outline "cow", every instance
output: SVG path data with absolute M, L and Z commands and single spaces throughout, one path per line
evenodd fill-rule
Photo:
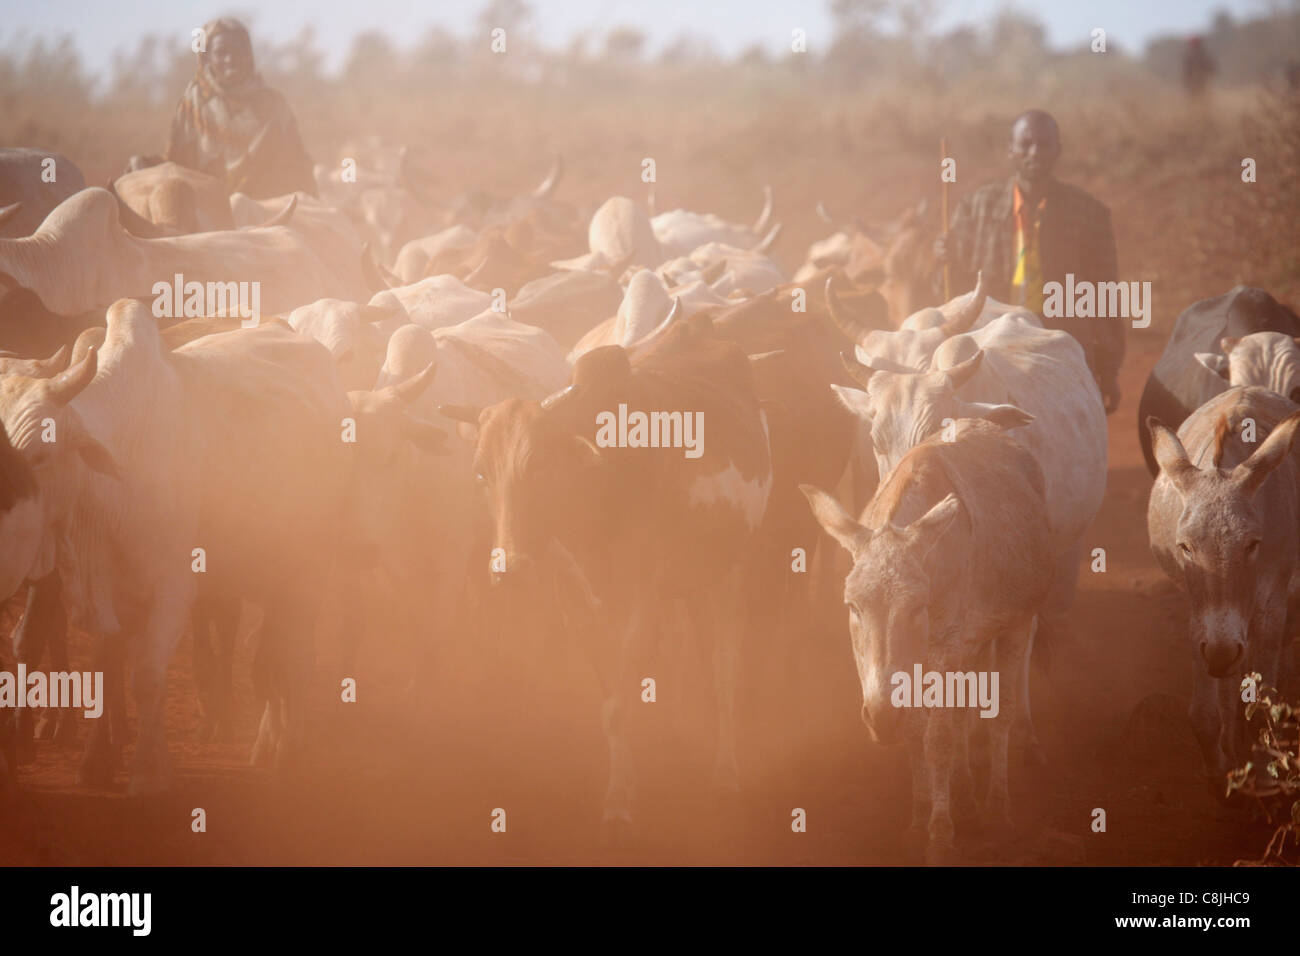
M 938 303 L 933 283 L 937 268 L 931 249 L 936 230 L 929 204 L 924 201 L 905 211 L 901 217 L 874 235 L 857 219 L 810 247 L 804 264 L 796 273 L 796 281 L 825 280 L 830 274 L 840 273 L 852 284 L 873 286 L 886 300 L 891 321 L 897 326 L 905 318 Z M 829 225 L 837 225 L 820 202 L 817 208 L 819 216 Z
M 649 222 L 665 256 L 670 258 L 688 256 L 699 247 L 713 242 L 744 249 L 750 248 L 760 243 L 771 226 L 773 203 L 772 189 L 769 185 L 764 187 L 764 205 L 753 225 L 747 226 L 725 220 L 713 214 L 702 214 L 682 209 L 671 210 L 654 216 Z
M 593 214 L 588 229 L 588 253 L 574 258 L 552 261 L 551 265 L 556 268 L 608 272 L 616 277 L 631 265 L 654 269 L 658 267 L 665 257 L 646 213 L 637 203 L 627 197 L 615 196 L 605 201 Z
M 633 772 L 624 722 L 640 676 L 636 669 L 648 626 L 668 599 L 686 597 L 702 637 L 712 639 L 719 726 L 713 782 L 730 789 L 738 783 L 733 716 L 738 647 L 739 567 L 749 540 L 762 521 L 771 484 L 771 465 L 765 424 L 745 352 L 688 322 L 677 322 L 630 353 L 615 344 L 584 354 L 575 365 L 570 386 L 542 402 L 513 399 L 467 415 L 476 434 L 474 470 L 486 494 L 502 563 L 494 573 L 506 588 L 541 575 L 555 580 L 566 622 L 581 636 L 599 677 L 604 698 L 602 714 L 610 765 L 603 820 L 618 829 L 632 820 Z M 683 447 L 642 447 L 613 440 L 608 422 L 620 409 L 679 414 L 679 429 L 661 428 L 655 437 Z M 686 419 L 693 414 L 707 422 L 707 444 L 688 457 Z
M 519 321 L 545 329 L 562 347 L 570 348 L 588 331 L 619 308 L 624 292 L 614 278 L 605 273 L 577 270 L 562 270 L 526 283 L 509 302 L 510 313 Z
M 996 424 L 981 420 L 960 420 L 949 441 L 935 434 L 907 451 L 856 521 L 829 493 L 810 485 L 801 487 L 819 523 L 854 559 L 844 586 L 852 645 L 863 694 L 862 717 L 875 743 L 907 742 L 911 767 L 913 816 L 908 839 L 924 842 L 929 863 L 951 862 L 954 852 L 950 788 L 955 782 L 959 801 L 973 790 L 966 740 L 975 714 L 953 708 L 953 699 L 930 711 L 905 712 L 903 706 L 913 702 L 898 677 L 936 671 L 947 686 L 960 687 L 961 676 L 983 671 L 994 690 L 986 812 L 997 829 L 1010 831 L 1007 780 L 1009 731 L 1026 699 L 1017 679 L 993 682 L 993 674 L 1020 674 L 1028 657 L 1037 615 L 1051 587 L 1052 533 L 1041 471 L 1033 457 Z
M 398 308 L 364 305 L 333 299 L 323 299 L 295 309 L 286 318 L 287 325 L 295 331 L 319 342 L 327 348 L 337 364 L 339 377 L 344 389 L 349 391 L 373 388 L 384 359 L 389 335 L 407 321 L 405 312 Z
M 146 240 L 129 235 L 120 225 L 117 200 L 106 189 L 88 188 L 63 201 L 30 237 L 0 240 L 0 285 L 33 291 L 47 310 L 67 317 L 106 307 L 122 297 L 155 299 L 157 283 L 170 286 L 178 274 L 187 283 L 215 284 L 228 296 L 231 283 L 256 283 L 263 312 L 283 312 L 325 296 L 355 301 L 370 296 L 359 263 L 328 262 L 318 254 L 311 240 L 283 223 L 241 230 L 212 232 Z M 183 303 L 173 303 L 178 318 Z
M 1187 595 L 1190 613 L 1188 637 L 1196 668 L 1189 716 L 1202 751 L 1208 786 L 1219 800 L 1226 801 L 1226 772 L 1243 764 L 1249 755 L 1250 734 L 1243 714 L 1242 675 L 1258 671 L 1267 685 L 1280 686 L 1282 653 L 1297 631 L 1293 608 L 1300 593 L 1300 468 L 1294 448 L 1300 405 L 1265 388 L 1233 387 L 1209 400 L 1184 421 L 1176 432 L 1154 417 L 1148 420 L 1152 451 L 1160 470 L 1150 496 L 1147 519 L 1151 549 L 1165 574 Z
M 596 348 L 614 344 L 629 348 L 652 333 L 670 316 L 674 303 L 662 279 L 652 271 L 643 268 L 636 271 L 629 280 L 616 314 L 598 325 L 581 338 L 567 356 L 571 364 L 581 355 Z
M 125 173 L 113 182 L 112 190 L 128 208 L 152 224 L 170 228 L 180 233 L 194 233 L 234 229 L 235 224 L 225 184 L 214 176 L 171 162 L 164 163 Z
M 707 243 L 693 250 L 688 256 L 670 260 L 660 265 L 657 271 L 667 284 L 674 286 L 699 281 L 705 282 L 713 292 L 722 297 L 755 295 L 776 287 L 786 281 L 784 273 L 766 254 L 779 234 L 782 226 L 778 222 L 767 235 L 751 248 L 744 249 L 716 242 Z
M 258 696 L 266 705 L 253 754 L 254 762 L 282 765 L 301 755 L 303 694 L 315 605 L 335 550 L 335 528 L 348 478 L 347 453 L 338 433 L 348 407 L 327 351 L 277 324 L 207 336 L 167 353 L 150 310 L 137 300 L 121 300 L 108 309 L 103 350 L 88 348 L 80 362 L 45 380 L 12 373 L 0 377 L 0 421 L 15 453 L 5 462 L 6 480 L 26 490 L 6 508 L 0 587 L 8 595 L 26 579 L 41 579 L 57 568 L 70 618 L 96 637 L 96 669 L 106 673 L 106 715 L 92 729 L 78 779 L 95 786 L 111 783 L 123 734 L 122 668 L 130 661 L 139 727 L 129 793 L 150 793 L 165 789 L 171 776 L 163 725 L 166 667 L 198 597 L 227 603 L 243 596 L 264 605 L 266 616 L 256 667 Z
M 38 149 L 6 147 L 0 149 L 0 237 L 20 237 L 32 234 L 51 211 L 67 198 L 85 188 L 85 179 L 77 166 L 60 154 Z
M 410 284 L 394 286 L 376 293 L 370 300 L 370 306 L 402 310 L 410 322 L 421 325 L 430 331 L 467 320 L 490 308 L 493 300 L 491 293 L 471 288 L 454 275 L 438 275 L 419 280 Z
M 1170 339 L 1147 379 L 1138 407 L 1139 439 L 1147 466 L 1154 477 L 1158 472 L 1158 466 L 1151 449 L 1146 419 L 1152 415 L 1174 430 L 1195 410 L 1228 387 L 1222 378 L 1195 358 L 1196 352 L 1219 354 L 1223 338 L 1238 339 L 1256 332 L 1270 331 L 1289 336 L 1300 336 L 1300 318 L 1294 310 L 1278 302 L 1266 291 L 1257 287 L 1237 286 L 1222 295 L 1193 303 L 1178 316 Z
M 1300 403 L 1300 340 L 1278 332 L 1258 332 L 1239 338 L 1224 337 L 1219 343 L 1222 354 L 1201 352 L 1195 353 L 1196 360 L 1210 371 L 1224 379 L 1231 386 L 1257 386 L 1266 388 L 1293 401 Z

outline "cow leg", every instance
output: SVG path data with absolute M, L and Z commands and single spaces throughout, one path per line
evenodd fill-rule
M 1085 552 L 1085 543 L 1082 536 L 1058 556 L 1053 572 L 1052 585 L 1039 615 L 1040 626 L 1037 638 L 1039 663 L 1045 670 L 1049 670 L 1061 635 L 1067 632 L 1068 620 L 1067 616 L 1075 601 L 1079 571 Z
M 125 718 L 124 651 L 125 639 L 121 633 L 99 637 L 96 641 L 92 661 L 93 670 L 104 674 L 103 696 L 105 700 L 100 718 L 89 720 L 90 730 L 76 777 L 78 785 L 94 787 L 111 787 L 119 763 L 121 746 L 126 734 Z
M 1027 691 L 1027 682 L 1014 679 L 1027 672 L 1026 664 L 1036 626 L 1036 618 L 1031 618 L 1029 622 L 1009 628 L 996 638 L 996 664 L 998 672 L 1016 675 L 1008 682 L 1008 691 L 1003 694 L 996 717 L 991 719 L 989 779 L 986 809 L 994 832 L 1005 836 L 1013 832 L 1009 808 L 1008 752 L 1011 729 L 1020 719 L 1023 692 Z
M 301 763 L 305 745 L 307 687 L 312 669 L 313 635 L 316 605 L 304 595 L 288 593 L 266 606 L 260 650 L 269 656 L 264 660 L 267 703 L 251 759 L 254 765 L 265 766 L 269 764 L 278 772 L 288 771 Z
M 631 614 L 627 617 L 614 666 L 606 669 L 605 698 L 602 707 L 602 723 L 609 751 L 610 772 L 602 819 L 606 824 L 616 826 L 631 822 L 631 811 L 635 790 L 633 761 L 625 724 L 627 696 L 637 685 L 631 670 L 646 627 L 644 602 L 637 601 Z
M 190 617 L 192 602 L 156 598 L 149 609 L 146 626 L 138 632 L 132 655 L 132 687 L 136 702 L 139 728 L 128 793 L 134 797 L 164 792 L 171 784 L 171 768 L 165 733 L 165 705 L 167 669 L 176 645 Z
M 957 730 L 957 715 L 952 708 L 938 708 L 929 715 L 924 732 L 925 767 L 929 785 L 930 807 L 926 860 L 929 865 L 941 865 L 953 862 L 955 858 L 954 829 L 950 808 L 950 788 L 953 757 L 953 744 Z
M 969 739 L 975 724 L 969 712 L 963 712 L 959 717 L 953 744 L 953 767 L 952 800 L 954 822 L 966 822 L 973 819 L 976 812 L 975 783 L 970 761 Z
M 1034 645 L 1041 624 L 1039 616 L 1035 616 L 1030 625 L 1028 645 L 1021 664 L 1015 677 L 1019 684 L 1017 693 L 1018 709 L 1012 732 L 1019 745 L 1023 746 L 1024 761 L 1027 765 L 1041 767 L 1046 765 L 1046 759 L 1033 722 L 1030 703 L 1030 668 Z
M 736 793 L 740 788 L 736 749 L 735 700 L 742 634 L 740 623 L 743 619 L 742 595 L 744 586 L 738 566 L 728 574 L 727 579 L 711 601 L 707 602 L 712 632 L 712 667 L 717 710 L 718 732 L 717 747 L 712 778 L 713 790 L 723 793 Z
M 239 601 L 200 600 L 196 602 L 192 613 L 194 650 L 193 664 L 200 715 L 199 736 L 201 740 L 228 739 L 232 730 L 233 714 L 233 659 L 235 639 L 239 624 L 241 605 Z
M 29 583 L 24 613 L 13 634 L 15 660 L 33 670 L 40 668 L 43 656 L 52 671 L 66 671 L 68 662 L 66 639 L 67 621 L 62 601 L 61 582 L 57 570 L 41 579 Z M 53 710 L 42 717 L 35 734 L 42 739 L 54 739 L 65 743 L 76 738 L 75 720 L 70 711 Z M 33 732 L 35 713 L 23 707 L 15 712 L 15 756 L 18 762 L 25 763 L 34 758 Z

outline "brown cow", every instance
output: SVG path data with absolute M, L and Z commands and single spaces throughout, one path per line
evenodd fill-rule
M 495 529 L 496 579 L 518 583 L 541 572 L 553 578 L 568 627 L 583 634 L 606 698 L 602 711 L 611 762 L 603 819 L 616 825 L 630 823 L 633 781 L 623 708 L 635 699 L 642 674 L 633 670 L 655 618 L 670 599 L 685 598 L 701 638 L 711 640 L 719 725 L 714 783 L 728 789 L 737 785 L 733 713 L 739 637 L 740 562 L 765 513 L 772 477 L 766 425 L 745 351 L 697 325 L 670 323 L 630 353 L 619 346 L 601 347 L 579 358 L 569 387 L 543 402 L 510 399 L 477 414 L 476 474 L 487 495 Z M 650 428 L 638 428 L 636 413 L 646 413 Z

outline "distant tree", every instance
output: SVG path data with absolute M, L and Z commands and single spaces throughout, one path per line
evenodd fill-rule
M 605 54 L 607 58 L 627 62 L 635 62 L 641 58 L 646 40 L 645 34 L 637 28 L 628 26 L 621 26 L 615 28 L 608 33 L 605 40 Z

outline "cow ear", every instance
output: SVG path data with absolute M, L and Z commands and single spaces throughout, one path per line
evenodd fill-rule
M 433 455 L 448 455 L 452 453 L 447 441 L 448 433 L 444 430 L 434 425 L 416 418 L 408 414 L 403 416 L 403 435 L 417 447 Z
M 872 418 L 873 410 L 868 393 L 862 390 L 834 384 L 830 385 L 843 406 L 857 417 L 868 421 Z
M 603 465 L 606 460 L 592 440 L 583 435 L 574 435 L 575 444 L 581 460 L 584 465 L 590 466 Z
M 1231 476 L 1245 494 L 1253 497 L 1268 476 L 1290 453 L 1300 422 L 1300 412 L 1296 412 L 1278 425 L 1273 430 L 1251 457 L 1236 467 Z
M 1175 432 L 1154 416 L 1147 416 L 1146 423 L 1150 435 L 1152 451 L 1162 473 L 1168 476 L 1180 493 L 1185 492 L 1188 483 L 1199 470 L 1188 460 L 1187 453 Z
M 1229 370 L 1229 361 L 1225 355 L 1214 353 L 1198 352 L 1193 355 L 1197 362 L 1212 373 L 1226 381 L 1230 381 Z M 1231 340 L 1225 339 L 1225 342 Z
M 995 404 L 975 402 L 962 403 L 963 417 L 979 418 L 991 422 L 1004 430 L 1008 430 L 1027 425 L 1035 420 L 1033 415 L 1011 404 Z
M 910 539 L 922 549 L 923 554 L 928 554 L 939 541 L 951 525 L 961 509 L 961 504 L 956 495 L 950 493 L 942 500 L 931 507 L 927 513 L 910 524 L 906 530 Z
M 814 516 L 825 531 L 852 554 L 870 538 L 870 532 L 855 520 L 832 495 L 812 485 L 800 484 L 800 489 L 807 499 Z
M 71 434 L 73 446 L 84 462 L 91 470 L 120 481 L 121 475 L 114 456 L 98 441 L 89 434 L 77 421 L 68 429 Z

